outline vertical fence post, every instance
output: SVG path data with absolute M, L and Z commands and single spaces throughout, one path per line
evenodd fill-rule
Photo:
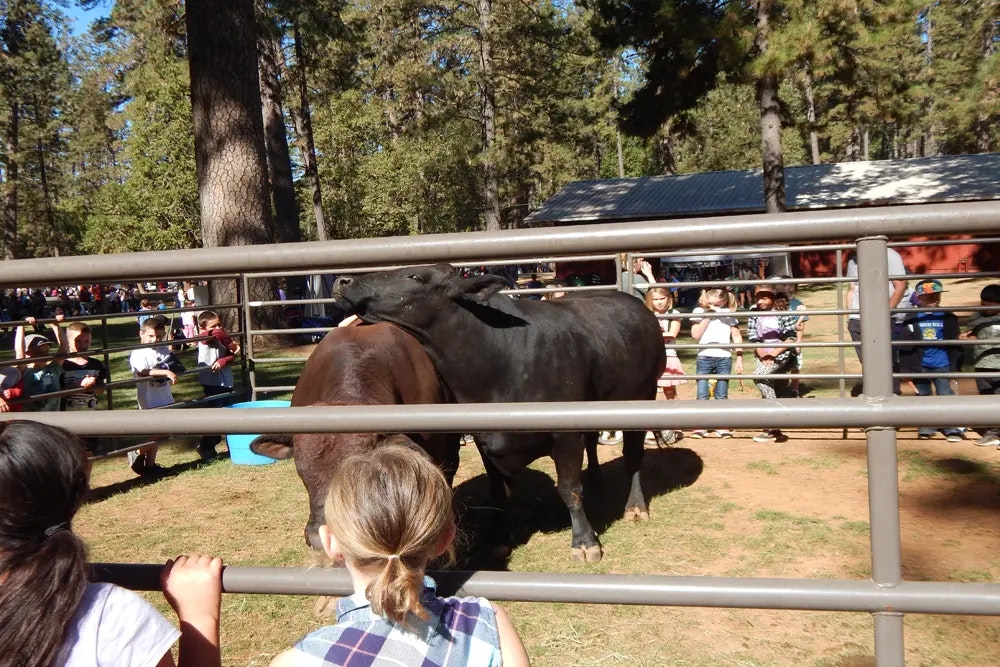
M 888 247 L 886 237 L 866 237 L 857 240 L 859 306 L 861 317 L 861 346 L 862 372 L 865 397 L 885 399 L 893 395 L 890 312 L 889 307 Z M 870 524 L 870 538 L 872 554 L 872 580 L 881 587 L 896 587 L 902 581 L 898 478 L 897 474 L 896 429 L 892 427 L 874 427 L 866 430 Z M 874 614 L 875 657 L 877 667 L 902 667 L 904 663 L 903 614 L 879 612 Z
M 253 401 L 257 400 L 255 374 L 253 368 L 253 336 L 249 333 L 251 329 L 251 308 L 249 294 L 249 280 L 246 273 L 241 272 L 236 279 L 237 300 L 240 307 L 236 310 L 240 315 L 243 338 L 241 369 L 244 392 L 248 392 L 249 400 Z
M 841 344 L 845 342 L 845 316 L 842 314 L 837 314 L 837 342 Z M 836 308 L 840 310 L 845 308 L 844 296 L 844 283 L 838 281 L 836 284 Z M 837 248 L 835 252 L 836 270 L 834 275 L 838 278 L 843 278 L 843 249 Z M 845 349 L 842 345 L 837 348 L 838 366 L 838 372 L 842 376 L 846 373 L 845 353 Z M 843 399 L 846 395 L 846 380 L 842 377 L 838 381 L 839 397 Z M 846 430 L 844 436 L 846 439 Z

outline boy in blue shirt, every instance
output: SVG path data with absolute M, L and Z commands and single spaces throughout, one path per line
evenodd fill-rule
M 930 396 L 933 390 L 938 396 L 954 395 L 949 378 L 933 377 L 939 374 L 960 371 L 962 356 L 962 347 L 953 345 L 927 345 L 900 349 L 900 366 L 902 372 L 916 373 L 912 380 L 919 396 Z M 909 314 L 903 322 L 905 338 L 909 340 L 932 341 L 956 340 L 960 334 L 958 320 L 954 314 L 940 311 L 930 311 Z M 918 308 L 933 308 L 940 305 L 943 286 L 939 280 L 927 279 L 917 283 L 914 290 Z M 960 428 L 954 427 L 921 427 L 918 432 L 918 439 L 930 439 L 939 429 L 950 442 L 959 442 L 965 438 Z

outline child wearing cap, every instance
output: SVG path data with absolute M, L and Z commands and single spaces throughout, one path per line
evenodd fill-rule
M 751 343 L 764 344 L 755 348 L 756 366 L 754 374 L 760 376 L 786 373 L 796 366 L 796 354 L 794 344 L 796 340 L 796 326 L 798 322 L 798 315 L 779 315 L 773 312 L 775 308 L 776 295 L 769 287 L 761 286 L 755 290 L 756 303 L 749 311 L 766 314 L 749 317 L 747 325 L 747 340 Z M 758 376 L 755 383 L 764 399 L 773 399 L 777 397 L 775 386 L 776 380 Z M 780 429 L 766 429 L 752 439 L 756 442 L 784 442 L 787 438 Z
M 969 331 L 960 335 L 961 338 L 982 340 L 984 342 L 973 347 L 974 371 L 998 374 L 990 377 L 976 379 L 978 392 L 982 395 L 1000 395 L 1000 284 L 991 284 L 983 288 L 980 295 L 981 305 L 992 309 L 975 313 L 969 321 Z M 979 431 L 983 434 L 975 444 L 979 446 L 1000 446 L 1000 425 Z
M 935 377 L 943 373 L 957 372 L 961 368 L 962 350 L 961 346 L 941 344 L 901 347 L 899 353 L 901 372 L 917 374 L 911 378 L 919 396 L 930 396 L 934 392 L 939 396 L 954 395 L 949 378 Z M 958 321 L 954 313 L 939 311 L 926 311 L 910 314 L 903 320 L 904 340 L 919 341 L 944 341 L 957 339 L 960 335 Z M 918 282 L 914 287 L 918 309 L 933 308 L 940 306 L 943 284 L 938 280 L 926 279 Z M 941 431 L 949 442 L 959 442 L 965 438 L 960 428 L 954 427 L 921 427 L 918 431 L 918 439 L 931 439 L 936 432 Z
M 60 324 L 65 316 L 60 312 L 55 315 L 55 321 L 49 324 L 57 341 L 57 351 L 51 351 L 52 341 L 44 335 L 34 333 L 25 335 L 24 325 L 16 327 L 14 349 L 16 358 L 28 360 L 19 366 L 23 385 L 22 401 L 22 410 L 26 412 L 47 411 L 60 411 L 61 399 L 57 397 L 40 400 L 25 400 L 38 395 L 58 392 L 61 388 L 62 362 L 59 356 L 66 354 L 67 344 Z M 33 326 L 37 320 L 33 317 L 26 317 L 24 321 Z M 52 357 L 44 361 L 33 361 L 35 358 Z

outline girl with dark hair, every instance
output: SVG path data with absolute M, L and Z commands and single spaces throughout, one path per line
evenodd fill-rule
M 90 583 L 85 544 L 71 531 L 71 523 L 88 490 L 89 466 L 82 441 L 65 430 L 30 421 L 0 422 L 0 662 L 21 667 L 84 666 L 119 667 L 145 665 L 174 666 L 171 648 L 180 635 L 179 665 L 220 665 L 219 638 L 219 616 L 221 600 L 221 559 L 204 556 L 182 556 L 168 562 L 160 577 L 165 597 L 177 613 L 184 631 L 180 632 L 138 594 L 109 584 Z
M 333 477 L 325 506 L 326 524 L 318 529 L 324 550 L 332 559 L 345 562 L 356 592 L 337 604 L 338 623 L 312 632 L 290 649 L 276 656 L 270 667 L 286 667 L 296 665 L 370 667 L 389 664 L 401 667 L 523 667 L 529 665 L 527 654 L 507 614 L 483 598 L 437 597 L 434 581 L 424 574 L 429 562 L 442 555 L 454 561 L 452 542 L 456 534 L 450 488 L 442 473 L 421 450 L 391 443 L 345 459 Z

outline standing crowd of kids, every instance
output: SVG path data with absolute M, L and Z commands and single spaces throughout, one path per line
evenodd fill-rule
M 58 309 L 50 323 L 51 338 L 41 333 L 27 333 L 24 324 L 15 327 L 14 346 L 16 365 L 0 367 L 0 412 L 36 412 L 98 409 L 98 399 L 109 379 L 108 367 L 90 351 L 92 335 L 89 325 L 81 321 L 73 321 L 63 328 L 64 314 Z M 142 410 L 160 408 L 174 403 L 171 387 L 186 369 L 174 353 L 172 341 L 168 340 L 168 319 L 162 315 L 139 315 L 138 342 L 145 346 L 133 350 L 129 357 L 129 367 L 135 380 L 138 408 Z M 220 316 L 213 310 L 204 310 L 192 319 L 193 324 L 185 326 L 185 337 L 202 337 L 197 343 L 197 375 L 206 397 L 231 392 L 235 383 L 231 365 L 241 348 L 223 329 Z M 129 452 L 126 459 L 132 471 L 141 476 L 164 475 L 165 469 L 156 462 L 157 444 L 151 443 Z M 196 451 L 204 461 L 214 458 L 222 435 L 203 435 Z M 92 455 L 97 449 L 96 439 L 86 439 L 85 443 Z M 29 316 L 24 319 L 28 326 L 37 328 L 36 318 Z M 193 296 L 183 305 L 194 305 Z
M 702 377 L 696 380 L 696 400 L 727 400 L 731 375 L 752 374 L 761 398 L 774 399 L 780 395 L 799 397 L 803 350 L 800 346 L 808 319 L 805 306 L 795 295 L 794 284 L 775 281 L 776 286 L 760 285 L 753 289 L 754 303 L 740 316 L 737 293 L 722 287 L 703 289 L 687 320 L 690 324 L 690 338 L 700 346 L 695 359 L 695 374 Z M 993 377 L 976 377 L 978 393 L 985 395 L 1000 395 L 1000 300 L 1000 284 L 987 285 L 980 294 L 980 308 L 970 319 L 965 332 L 960 331 L 958 319 L 952 312 L 932 310 L 940 306 L 944 286 L 939 280 L 927 279 L 916 282 L 908 301 L 914 312 L 902 315 L 894 338 L 904 344 L 895 348 L 900 373 L 908 373 L 916 395 L 954 395 L 951 379 L 940 375 L 961 371 L 964 354 L 962 344 L 947 344 L 949 340 L 993 339 L 973 347 L 973 368 L 978 373 L 993 373 Z M 666 287 L 649 287 L 643 297 L 647 308 L 658 317 L 666 352 L 666 367 L 658 383 L 665 400 L 677 399 L 677 386 L 687 382 L 685 370 L 674 347 L 681 332 L 682 314 L 674 308 L 674 290 Z M 960 426 L 920 427 L 917 437 L 930 440 L 939 431 L 950 443 L 965 440 L 967 429 Z M 1000 447 L 1000 426 L 983 429 L 975 445 Z M 778 428 L 766 428 L 752 439 L 762 443 L 787 441 L 787 436 Z M 647 440 L 671 444 L 683 437 L 682 431 L 668 430 L 647 434 Z M 600 433 L 601 444 L 617 444 L 622 436 L 617 430 Z M 713 430 L 717 438 L 734 438 L 734 432 L 727 427 Z M 688 434 L 693 439 L 710 437 L 710 430 L 695 429 Z M 754 365 L 744 366 L 745 353 L 754 356 Z M 639 259 L 634 271 L 643 277 L 643 262 Z M 920 345 L 905 345 L 906 341 L 921 341 Z M 779 276 L 777 280 L 786 281 L 789 276 Z

